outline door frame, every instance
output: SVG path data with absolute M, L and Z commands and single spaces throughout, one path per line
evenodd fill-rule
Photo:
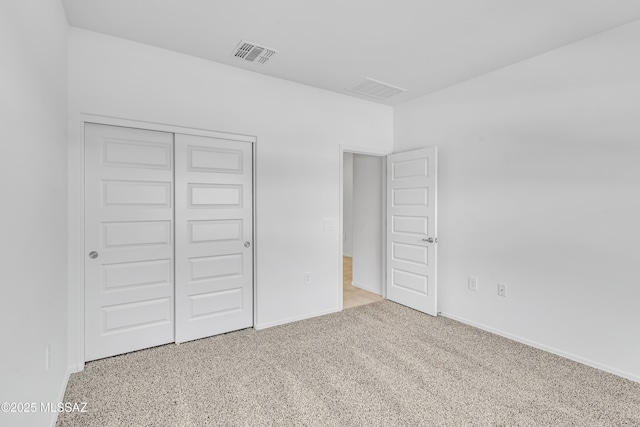
M 69 124 L 68 135 L 68 166 L 67 207 L 68 211 L 67 228 L 67 252 L 68 256 L 67 271 L 68 279 L 67 322 L 68 340 L 67 347 L 68 361 L 70 372 L 81 372 L 85 366 L 84 289 L 84 258 L 85 254 L 84 241 L 85 224 L 84 220 L 85 140 L 84 134 L 85 124 L 92 123 L 166 132 L 225 139 L 252 143 L 253 227 L 253 328 L 257 323 L 257 248 L 258 244 L 257 237 L 257 140 L 256 136 L 185 127 L 176 125 L 164 124 L 97 115 L 81 113 Z
M 338 311 L 343 311 L 343 262 L 344 230 L 344 208 L 343 204 L 344 182 L 344 154 L 347 153 L 368 155 L 383 158 L 382 167 L 382 193 L 383 201 L 386 201 L 386 156 L 393 153 L 393 151 L 346 145 L 339 145 L 339 231 L 338 236 L 339 246 L 337 298 L 337 303 Z M 386 299 L 386 281 L 387 277 L 386 260 L 386 221 L 387 217 L 386 210 L 386 203 L 382 203 L 382 247 L 380 248 L 382 253 L 381 274 L 382 281 L 381 285 L 382 293 L 382 297 Z

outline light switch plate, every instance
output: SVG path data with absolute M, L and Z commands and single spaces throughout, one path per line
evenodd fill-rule
M 335 224 L 335 219 L 331 218 L 327 218 L 329 219 L 324 219 L 323 224 L 323 230 L 326 231 L 333 231 L 336 229 Z

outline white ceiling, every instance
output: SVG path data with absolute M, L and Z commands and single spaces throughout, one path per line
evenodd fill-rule
M 605 30 L 640 19 L 640 0 L 305 0 L 63 0 L 70 25 L 176 51 L 272 76 L 353 96 L 359 96 L 345 90 L 368 77 L 407 89 L 407 92 L 379 102 L 394 105 L 554 49 Z M 276 49 L 280 51 L 264 66 L 241 62 L 229 55 L 242 39 Z

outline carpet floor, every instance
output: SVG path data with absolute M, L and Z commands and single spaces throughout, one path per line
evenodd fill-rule
M 249 329 L 178 345 L 172 344 L 87 363 L 85 371 L 71 375 L 64 402 L 88 402 L 87 413 L 60 413 L 57 426 L 411 426 L 640 426 L 640 384 L 568 360 L 442 317 L 434 318 L 388 301 L 346 309 L 341 312 L 259 331 Z

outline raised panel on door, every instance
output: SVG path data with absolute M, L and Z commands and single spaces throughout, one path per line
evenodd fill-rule
M 387 298 L 394 301 L 432 315 L 437 315 L 436 248 L 436 181 L 437 151 L 434 147 L 389 155 L 387 159 Z
M 214 138 L 176 134 L 175 158 L 176 174 L 176 342 L 182 342 L 253 326 L 253 246 L 252 195 L 252 143 L 225 140 Z
M 174 341 L 173 250 L 173 134 L 129 128 L 86 123 L 85 130 L 85 360 L 92 360 L 167 343 Z M 90 258 L 89 252 L 96 252 L 98 257 Z

